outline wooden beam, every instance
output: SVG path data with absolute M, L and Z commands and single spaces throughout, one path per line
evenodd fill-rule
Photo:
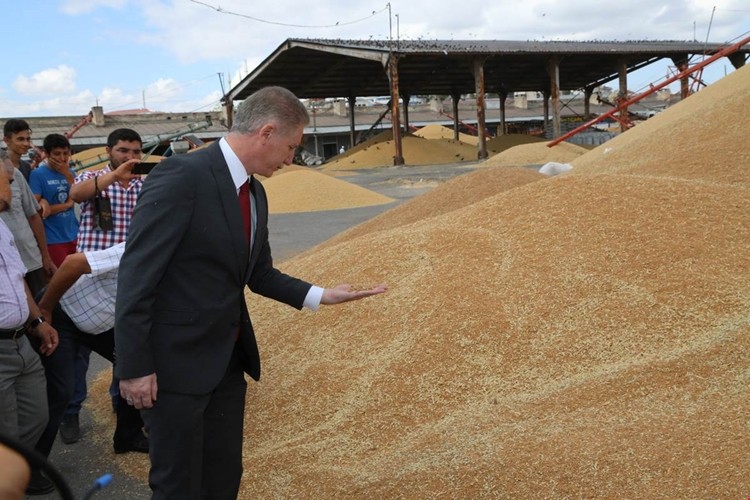
M 485 100 L 484 59 L 475 59 L 473 62 L 473 70 L 475 82 L 476 98 L 477 125 L 478 139 L 478 159 L 482 160 L 487 158 L 488 154 L 486 146 L 486 133 Z

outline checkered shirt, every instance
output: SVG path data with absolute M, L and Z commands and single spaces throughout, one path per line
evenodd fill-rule
M 104 250 L 85 252 L 86 259 L 92 271 L 80 277 L 63 296 L 59 304 L 80 331 L 91 334 L 100 334 L 113 328 L 115 323 L 115 305 L 119 265 L 125 246 L 125 241 Z
M 139 194 L 142 188 L 143 182 L 142 178 L 133 178 L 127 188 L 123 188 L 120 182 L 115 182 L 99 193 L 102 198 L 109 198 L 112 211 L 113 231 L 103 231 L 93 227 L 93 221 L 94 199 L 87 200 L 80 205 L 81 215 L 77 246 L 77 251 L 81 252 L 105 249 L 126 240 L 134 208 Z M 94 177 L 103 175 L 112 171 L 109 164 L 105 168 L 95 171 L 87 171 L 77 176 L 75 182 L 77 183 L 85 181 Z

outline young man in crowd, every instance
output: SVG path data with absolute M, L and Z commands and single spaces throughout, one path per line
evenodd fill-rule
M 42 212 L 49 255 L 56 266 L 60 266 L 66 256 L 76 252 L 76 244 L 79 224 L 74 209 L 74 203 L 69 193 L 74 180 L 74 173 L 69 164 L 71 153 L 70 143 L 66 137 L 60 134 L 50 134 L 44 138 L 43 146 L 46 154 L 46 160 L 30 173 L 30 187 L 37 201 L 46 205 L 47 210 Z
M 109 133 L 106 150 L 110 161 L 106 166 L 100 169 L 81 173 L 75 180 L 70 192 L 71 199 L 80 204 L 81 214 L 76 251 L 82 252 L 106 249 L 126 240 L 134 207 L 143 184 L 141 177 L 131 173 L 132 168 L 140 162 L 142 155 L 142 139 L 136 131 L 126 128 L 121 128 Z M 76 358 L 76 386 L 74 396 L 70 403 L 60 426 L 61 440 L 67 444 L 75 443 L 80 437 L 79 412 L 87 394 L 86 377 L 89 361 L 90 349 L 81 345 Z M 117 381 L 113 380 L 111 391 L 114 406 L 117 402 L 119 393 Z
M 28 182 L 32 166 L 26 161 L 20 158 L 27 154 L 32 147 L 31 135 L 32 131 L 29 125 L 25 120 L 19 119 L 8 119 L 4 125 L 4 141 L 6 144 L 9 157 L 14 167 L 19 169 Z
M 12 196 L 10 207 L 6 210 L 0 213 L 0 217 L 7 225 L 14 236 L 16 246 L 27 270 L 25 279 L 34 295 L 45 286 L 49 278 L 56 270 L 48 251 L 43 221 L 39 213 L 40 208 L 24 177 L 18 169 L 13 166 L 9 153 L 4 150 L 0 150 L 0 172 L 10 184 Z

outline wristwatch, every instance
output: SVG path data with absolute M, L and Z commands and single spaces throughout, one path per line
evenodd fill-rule
M 32 320 L 26 325 L 29 330 L 33 330 L 41 324 L 46 322 L 45 318 L 42 316 L 40 316 Z

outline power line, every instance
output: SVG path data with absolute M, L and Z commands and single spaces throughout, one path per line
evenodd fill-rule
M 284 23 L 271 21 L 255 17 L 226 10 L 219 6 L 217 7 L 208 4 L 197 0 L 190 0 L 191 2 L 205 6 L 220 13 L 244 18 L 267 24 L 289 27 L 306 28 L 328 28 L 351 25 L 367 20 L 385 11 L 389 7 L 387 6 L 378 11 L 372 11 L 372 14 L 362 18 L 345 22 L 337 22 L 331 25 L 304 25 Z

